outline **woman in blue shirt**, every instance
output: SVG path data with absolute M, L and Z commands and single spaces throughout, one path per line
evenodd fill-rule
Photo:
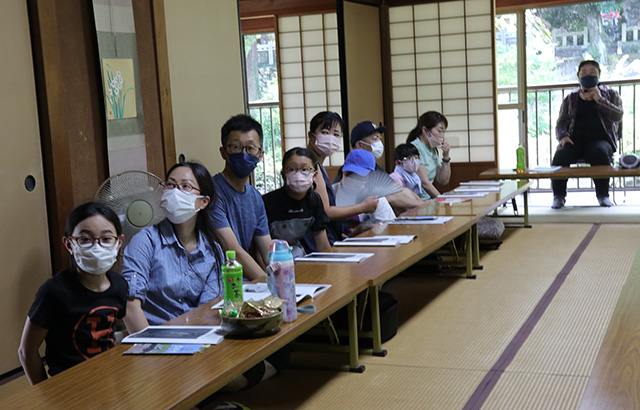
M 168 172 L 160 205 L 167 213 L 167 218 L 155 226 L 147 227 L 134 236 L 124 252 L 122 274 L 129 284 L 129 291 L 125 323 L 130 334 L 151 325 L 159 325 L 217 297 L 222 295 L 220 268 L 223 262 L 222 251 L 215 239 L 211 216 L 216 195 L 210 174 L 203 165 L 192 162 L 172 166 Z

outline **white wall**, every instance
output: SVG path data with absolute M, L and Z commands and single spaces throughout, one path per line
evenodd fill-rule
M 184 154 L 187 159 L 196 159 L 204 164 L 213 175 L 222 170 L 225 164 L 219 154 L 220 140 L 220 129 L 226 120 L 234 114 L 244 113 L 244 99 L 242 77 L 241 48 L 238 13 L 236 0 L 164 0 L 170 75 L 176 150 L 177 155 Z

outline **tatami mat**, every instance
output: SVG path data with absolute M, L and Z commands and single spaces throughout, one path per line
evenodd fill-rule
M 287 369 L 275 380 L 269 380 L 249 391 L 225 397 L 227 399 L 239 402 L 253 409 L 275 410 L 300 409 L 308 410 L 349 409 L 454 409 L 463 407 L 466 399 L 484 376 L 483 372 L 417 367 L 403 367 L 383 365 L 370 365 L 363 374 L 321 372 Z M 328 380 L 321 375 L 320 383 L 313 373 L 330 374 L 334 376 Z
M 384 286 L 400 300 L 401 326 L 397 335 L 382 346 L 389 351 L 386 357 L 360 356 L 367 369 L 363 374 L 288 369 L 281 375 L 249 391 L 226 396 L 256 409 L 396 408 L 461 409 L 511 341 L 593 225 L 592 224 L 537 224 L 531 229 L 509 229 L 499 250 L 484 253 L 481 260 L 484 267 L 473 280 L 418 276 L 396 278 Z M 618 297 L 640 243 L 640 225 L 604 225 L 600 227 L 542 317 L 498 381 L 482 409 L 569 409 L 577 407 Z
M 576 409 L 587 381 L 587 377 L 571 377 L 551 375 L 542 375 L 526 373 L 506 373 L 501 377 L 501 382 L 510 388 L 506 389 L 494 390 L 493 394 L 489 397 L 482 408 L 484 410 L 538 410 L 563 410 Z
M 573 409 L 579 406 L 582 390 L 579 395 L 568 394 L 553 402 L 554 406 L 540 407 L 541 398 L 536 394 L 537 390 L 522 381 L 525 373 L 530 377 L 546 375 L 561 378 L 560 383 L 569 383 L 573 380 L 580 381 L 583 390 L 594 363 L 622 288 L 627 278 L 635 255 L 640 243 L 640 225 L 601 225 L 597 233 L 551 303 L 543 316 L 489 396 L 487 403 L 495 402 L 505 404 L 502 400 L 513 396 L 516 392 L 522 408 L 546 408 Z M 557 386 L 549 384 L 545 387 L 553 390 Z M 515 408 L 498 406 L 494 408 Z

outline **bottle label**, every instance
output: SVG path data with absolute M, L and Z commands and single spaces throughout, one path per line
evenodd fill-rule
M 243 301 L 243 293 L 242 289 L 243 281 L 243 272 L 241 267 L 223 267 L 222 269 L 223 291 L 224 305 L 226 306 L 229 302 Z

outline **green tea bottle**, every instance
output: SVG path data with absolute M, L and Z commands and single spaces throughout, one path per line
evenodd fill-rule
M 226 261 L 222 267 L 223 294 L 224 302 L 224 307 L 230 302 L 243 301 L 243 269 L 241 264 L 236 261 L 236 252 L 233 250 L 226 250 Z

